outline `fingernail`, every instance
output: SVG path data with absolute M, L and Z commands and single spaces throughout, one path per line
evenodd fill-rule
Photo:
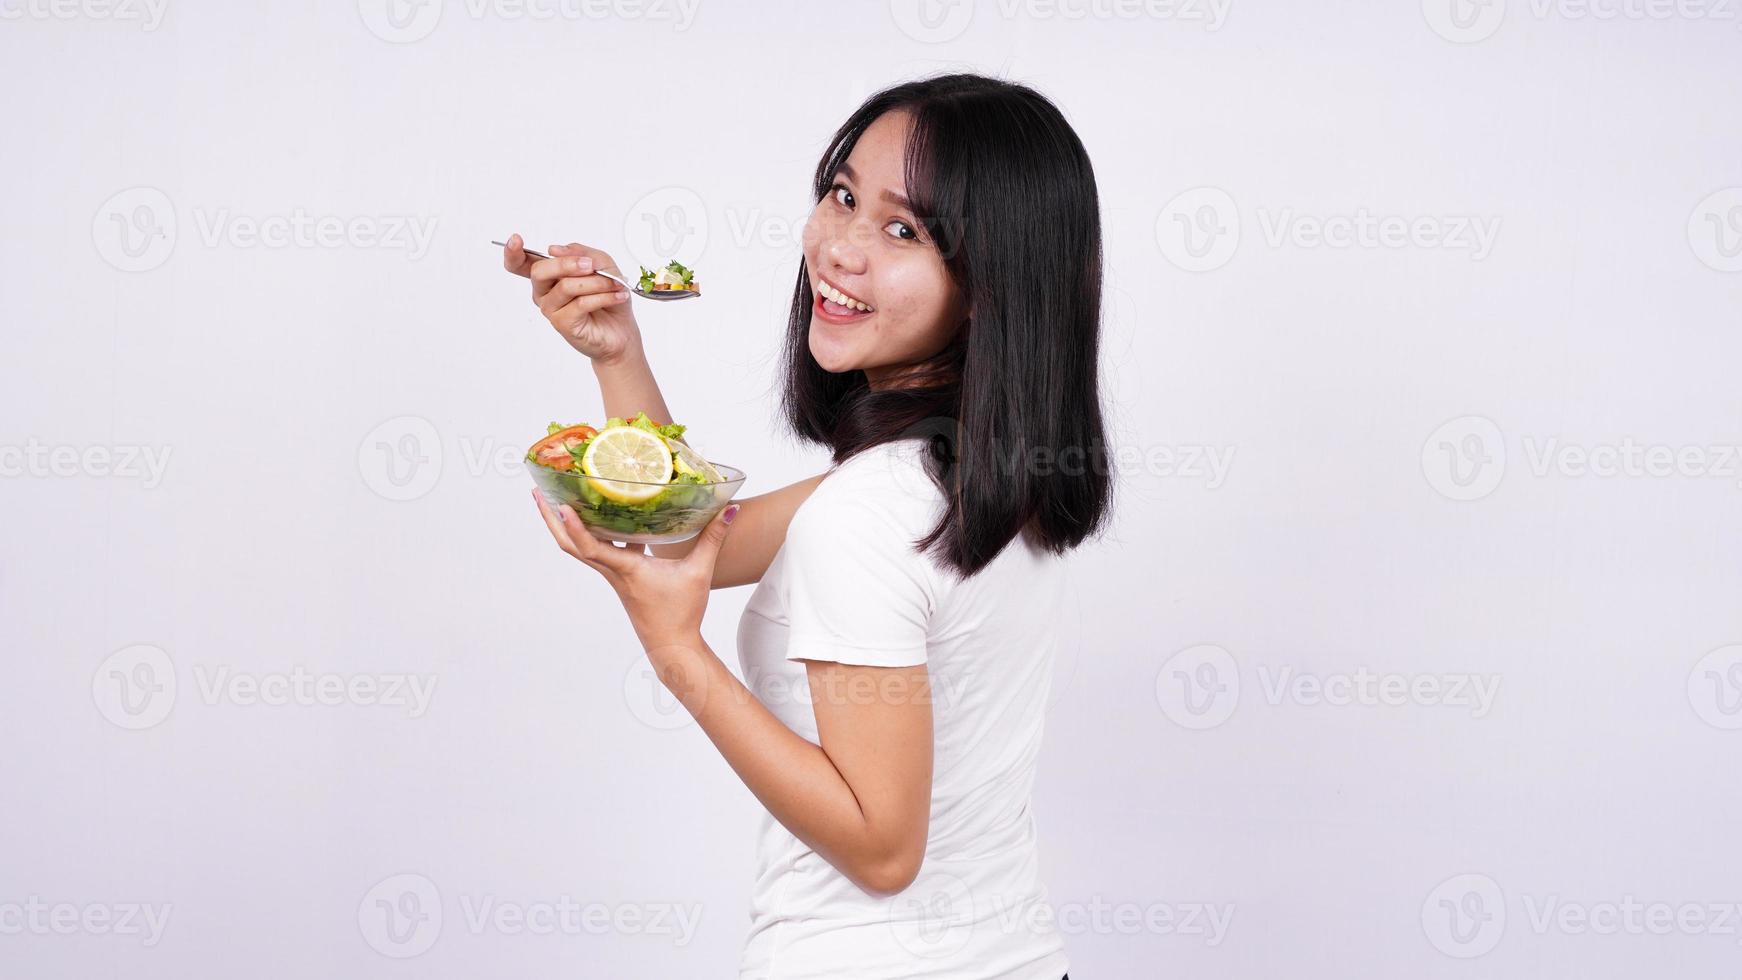
M 578 271 L 585 273 L 590 273 L 593 268 L 593 260 L 589 257 L 584 257 L 576 260 L 576 267 Z
M 739 509 L 739 505 L 733 504 L 725 509 L 722 519 L 724 523 L 728 525 L 732 523 Z
M 629 295 L 627 291 L 620 290 L 615 293 L 615 298 L 620 301 L 628 299 Z

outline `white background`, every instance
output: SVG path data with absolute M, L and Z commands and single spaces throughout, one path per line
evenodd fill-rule
M 519 230 L 535 245 L 580 238 L 631 262 L 669 248 L 702 272 L 704 300 L 639 312 L 670 407 L 712 457 L 749 471 L 748 496 L 819 471 L 824 458 L 780 433 L 773 383 L 811 169 L 834 128 L 876 87 L 945 68 L 987 71 L 1032 83 L 1059 103 L 1091 152 L 1104 208 L 1108 289 L 1104 387 L 1123 463 L 1114 530 L 1077 556 L 1037 801 L 1044 867 L 1077 977 L 1734 977 L 1742 884 L 1735 830 L 1742 805 L 1742 462 L 1742 257 L 1742 12 L 1710 6 L 1241 2 L 1229 6 L 1003 2 L 616 6 L 430 6 L 175 2 L 160 9 L 0 0 L 0 64 L 6 83 L 0 356 L 0 973 L 8 977 L 730 977 L 745 930 L 756 804 L 696 728 L 652 703 L 632 634 L 606 585 L 547 539 L 516 460 L 548 420 L 596 420 L 601 409 L 587 364 L 551 333 L 486 241 Z M 302 673 L 349 682 L 412 674 L 436 686 L 423 712 L 358 693 L 337 704 L 261 704 L 230 685 Z M 618 923 L 534 936 L 478 909 L 530 909 L 567 898 Z M 705 634 L 733 665 L 742 589 L 715 593 Z M 249 232 L 300 217 L 331 220 L 328 236 L 265 244 Z M 158 935 L 103 923 L 137 903 L 169 916 Z M 1319 698 L 1364 671 L 1401 698 Z M 1412 230 L 1384 241 L 1337 237 L 1364 215 Z M 391 930 L 377 898 L 432 917 Z M 701 914 L 693 933 L 676 932 L 674 907 Z M 1199 906 L 1233 917 L 1212 935 Z

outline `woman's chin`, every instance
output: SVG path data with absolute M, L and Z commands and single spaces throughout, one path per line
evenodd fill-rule
M 823 370 L 835 374 L 845 373 L 859 368 L 861 359 L 853 351 L 833 342 L 828 338 L 819 336 L 819 332 L 814 325 L 809 334 L 809 347 L 813 358 Z

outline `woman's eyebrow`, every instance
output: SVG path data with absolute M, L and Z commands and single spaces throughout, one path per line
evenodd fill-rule
M 914 210 L 910 201 L 905 195 L 885 189 L 881 193 L 881 197 L 885 200 L 909 211 Z M 838 168 L 838 173 L 844 175 L 851 181 L 855 183 L 859 182 L 857 174 L 847 162 L 843 161 Z
M 887 201 L 896 205 L 904 210 L 912 211 L 913 209 L 910 201 L 903 195 L 886 189 L 880 193 L 882 198 Z

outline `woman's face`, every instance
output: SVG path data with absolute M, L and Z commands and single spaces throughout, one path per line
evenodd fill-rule
M 873 388 L 894 380 L 907 367 L 928 359 L 946 346 L 965 317 L 962 299 L 947 271 L 942 256 L 924 232 L 908 203 L 904 178 L 904 154 L 912 119 L 904 112 L 892 111 L 876 119 L 862 134 L 837 174 L 835 184 L 814 209 L 804 231 L 804 254 L 814 296 L 808 339 L 812 356 L 831 374 L 862 369 Z M 850 305 L 835 303 L 844 294 Z

